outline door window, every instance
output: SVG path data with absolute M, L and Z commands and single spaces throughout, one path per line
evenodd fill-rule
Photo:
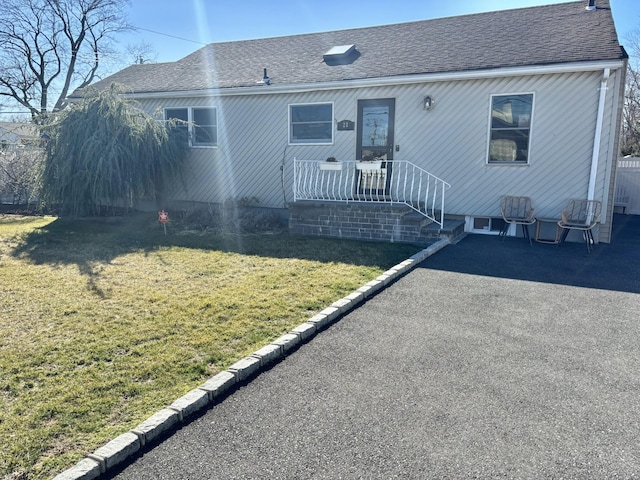
M 393 153 L 393 143 L 394 115 L 395 99 L 376 99 L 374 100 L 360 100 L 358 103 L 358 135 L 357 158 L 365 161 L 372 160 L 391 160 Z

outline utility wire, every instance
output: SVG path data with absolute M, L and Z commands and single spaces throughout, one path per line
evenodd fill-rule
M 207 45 L 207 43 L 205 43 L 193 40 L 180 37 L 173 35 L 160 32 L 140 27 L 134 26 L 135 29 L 140 30 L 168 37 L 197 44 L 202 45 Z
M 148 32 L 163 36 L 164 36 L 196 44 L 205 46 L 208 44 L 201 42 L 184 38 L 177 36 L 141 27 L 135 26 L 134 25 L 134 29 Z M 29 110 L 25 109 L 24 111 L 2 111 L 0 108 L 0 116 L 6 115 L 17 114 L 22 114 L 29 113 Z M 108 54 L 103 54 L 103 58 L 116 57 L 120 56 L 124 56 L 126 54 L 119 52 L 112 52 Z

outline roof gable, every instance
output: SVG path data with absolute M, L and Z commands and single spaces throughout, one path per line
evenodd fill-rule
M 565 63 L 623 59 L 626 55 L 619 45 L 608 0 L 600 0 L 595 11 L 586 10 L 586 1 L 493 12 L 349 30 L 210 44 L 175 62 L 145 65 L 133 65 L 95 84 L 96 88 L 104 88 L 114 82 L 122 83 L 135 93 L 193 91 L 217 88 L 254 87 L 261 82 L 266 67 L 272 84 L 290 85 L 420 74 L 430 74 Z M 338 45 L 355 45 L 359 56 L 350 63 L 329 65 L 323 61 L 323 54 Z

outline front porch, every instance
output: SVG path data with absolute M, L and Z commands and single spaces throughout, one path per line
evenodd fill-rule
M 409 243 L 420 245 L 429 245 L 444 237 L 455 238 L 464 233 L 464 220 L 456 219 L 444 219 L 441 225 L 430 220 L 403 204 L 355 202 L 300 201 L 289 204 L 289 230 L 292 234 L 387 242 Z
M 408 161 L 354 161 L 336 162 L 294 159 L 294 202 L 289 204 L 290 217 L 289 222 L 291 232 L 297 234 L 423 244 L 430 243 L 444 235 L 454 234 L 465 227 L 461 221 L 445 221 L 445 192 L 450 187 L 448 183 Z
M 445 191 L 451 187 L 448 183 L 411 162 L 398 160 L 352 161 L 336 162 L 294 159 L 294 202 L 307 200 L 329 202 L 353 202 L 395 205 L 402 204 L 442 227 L 444 219 L 445 205 Z

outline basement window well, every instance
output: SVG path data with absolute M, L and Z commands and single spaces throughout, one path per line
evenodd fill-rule
M 471 233 L 475 233 L 493 235 L 498 235 L 506 223 L 504 221 L 501 217 L 472 217 L 468 216 L 465 220 L 465 231 Z M 508 235 L 513 235 L 514 233 L 510 227 Z M 513 228 L 513 225 L 509 226 Z

